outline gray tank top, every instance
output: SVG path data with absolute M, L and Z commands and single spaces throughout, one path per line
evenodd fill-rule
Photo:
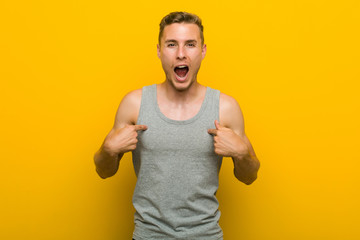
M 219 205 L 215 195 L 218 188 L 218 177 L 223 157 L 214 154 L 213 137 L 206 131 L 211 128 L 215 128 L 214 123 L 215 119 L 219 120 L 219 91 L 207 87 L 205 98 L 199 111 L 195 116 L 188 120 L 180 121 L 170 119 L 160 112 L 157 102 L 157 95 L 156 84 L 142 88 L 141 104 L 137 124 L 143 124 L 148 126 L 147 131 L 139 131 L 137 148 L 133 152 L 133 162 L 137 180 L 133 196 L 133 204 L 136 210 L 134 218 L 135 226 L 133 238 L 137 240 L 164 240 L 173 239 L 206 240 L 222 240 L 223 233 L 218 223 L 220 216 Z

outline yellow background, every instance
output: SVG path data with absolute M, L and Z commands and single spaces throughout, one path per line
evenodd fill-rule
M 247 186 L 237 181 L 232 173 L 232 161 L 224 158 L 218 193 L 222 214 L 220 223 L 226 240 L 233 240 L 360 239 L 359 143 L 360 17 L 360 5 L 358 0 L 331 1 L 321 0 L 305 0 L 175 1 L 89 1 L 81 0 L 35 1 L 3 1 L 0 5 L 0 107 L 0 155 L 1 159 L 0 176 L 0 239 L 72 239 L 101 240 L 130 239 L 133 229 L 132 192 L 136 181 L 129 153 L 122 161 L 118 174 L 103 181 L 96 174 L 93 162 L 93 155 L 111 128 L 119 102 L 128 91 L 165 80 L 156 51 L 159 21 L 169 12 L 183 10 L 198 14 L 203 20 L 208 51 L 199 74 L 199 82 L 233 96 L 238 100 L 245 116 L 246 131 L 262 164 L 258 179 L 253 185 Z

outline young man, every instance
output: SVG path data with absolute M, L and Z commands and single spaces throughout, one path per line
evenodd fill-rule
M 218 188 L 218 175 L 223 157 L 232 157 L 234 164 L 234 174 L 237 179 L 246 184 L 250 184 L 256 179 L 260 164 L 244 131 L 243 115 L 239 106 L 235 99 L 216 90 L 204 86 L 197 82 L 197 74 L 206 52 L 201 21 L 196 15 L 183 12 L 173 12 L 163 18 L 160 24 L 159 42 L 156 48 L 166 76 L 164 83 L 148 86 L 128 93 L 120 103 L 116 116 L 114 127 L 106 137 L 100 149 L 94 156 L 97 173 L 104 179 L 117 173 L 120 160 L 125 152 L 132 151 L 137 182 L 133 197 L 133 203 L 136 210 L 135 217 L 135 227 L 133 238 L 137 240 L 160 239 L 176 239 L 217 240 L 222 239 L 222 231 L 218 223 L 220 215 L 215 195 Z

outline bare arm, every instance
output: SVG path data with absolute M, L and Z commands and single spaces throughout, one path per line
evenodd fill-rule
M 136 148 L 137 138 L 137 131 L 147 129 L 147 127 L 143 125 L 135 125 L 136 123 L 141 101 L 141 90 L 136 90 L 131 92 L 124 97 L 120 104 L 116 114 L 114 126 L 106 137 L 101 147 L 94 155 L 94 161 L 98 175 L 103 179 L 113 176 L 117 172 L 121 158 L 123 157 L 124 153 L 134 150 Z
M 257 173 L 260 167 L 260 163 L 251 144 L 244 131 L 244 119 L 240 107 L 236 101 L 236 100 L 231 97 L 221 93 L 220 100 L 220 123 L 215 122 L 216 129 L 209 129 L 209 133 L 214 134 L 214 146 L 216 154 L 226 157 L 232 157 L 234 164 L 234 176 L 240 181 L 248 185 L 255 181 L 257 177 Z

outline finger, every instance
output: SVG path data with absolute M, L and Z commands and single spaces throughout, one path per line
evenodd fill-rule
M 147 126 L 145 125 L 134 125 L 135 129 L 135 131 L 143 130 L 147 130 Z
M 215 129 L 208 129 L 208 133 L 214 136 L 218 135 L 217 134 L 217 131 L 219 130 Z
M 216 121 L 215 119 L 215 125 L 217 130 L 218 130 L 222 127 L 217 119 Z

